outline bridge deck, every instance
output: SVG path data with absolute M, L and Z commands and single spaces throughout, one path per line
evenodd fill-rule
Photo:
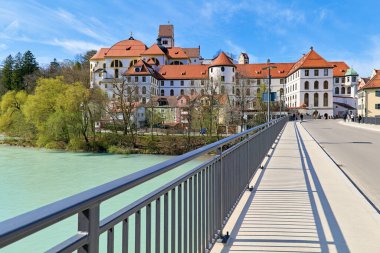
M 264 170 L 257 174 L 253 180 L 254 189 L 252 193 L 246 192 L 227 224 L 224 232 L 230 231 L 231 237 L 226 245 L 220 244 L 215 245 L 212 252 L 380 252 L 380 216 L 351 183 L 304 129 L 300 123 L 289 122 L 285 128 L 265 166 Z

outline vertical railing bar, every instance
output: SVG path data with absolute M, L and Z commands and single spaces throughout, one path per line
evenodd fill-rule
M 175 196 L 176 192 L 174 187 L 171 192 L 171 252 L 174 253 L 175 253 L 175 249 L 176 233 L 176 226 L 175 228 L 176 220 L 176 213 L 175 208 L 176 210 L 175 201 Z
M 194 205 L 193 218 L 193 222 L 194 226 L 193 227 L 193 252 L 196 252 L 198 247 L 197 246 L 197 231 L 198 233 L 197 226 L 197 219 L 199 218 L 197 215 L 198 210 L 197 209 L 198 204 L 197 193 L 197 174 L 195 174 L 194 177 L 194 184 L 193 186 L 194 190 L 193 195 Z
M 78 253 L 85 253 L 89 252 L 94 253 L 98 253 L 99 251 L 99 219 L 100 207 L 99 203 L 85 210 L 78 213 L 78 230 L 79 232 L 83 232 L 88 234 L 88 240 L 87 244 L 82 247 L 78 249 Z
M 179 184 L 177 189 L 178 191 L 178 197 L 177 195 L 178 201 L 178 205 L 177 203 L 178 208 L 177 219 L 178 219 L 177 224 L 178 229 L 177 230 L 177 249 L 178 247 L 177 253 L 181 253 L 182 251 L 182 184 Z
M 159 197 L 156 201 L 156 206 L 155 231 L 155 253 L 159 253 L 161 251 L 160 247 L 161 243 L 161 236 L 160 238 L 161 232 L 161 225 L 160 227 L 161 221 L 161 210 L 160 203 L 160 199 Z
M 186 253 L 188 252 L 188 244 L 187 246 L 188 238 L 187 240 L 188 232 L 188 195 L 188 183 L 187 179 L 184 183 L 184 227 L 183 232 L 184 230 L 183 241 L 183 252 Z
M 146 207 L 146 240 L 146 253 L 151 253 L 151 243 L 152 245 L 151 238 L 151 203 L 149 203 Z
M 113 253 L 114 251 L 114 228 L 110 228 L 109 230 L 108 228 L 107 235 L 107 253 Z
M 165 193 L 164 198 L 164 232 L 164 252 L 167 253 L 168 251 L 168 228 L 169 224 L 168 219 L 168 193 Z
M 198 245 L 197 244 L 198 252 L 202 252 L 202 239 L 201 241 L 202 235 L 202 221 L 203 217 L 201 217 L 202 209 L 203 208 L 202 203 L 202 180 L 201 182 L 202 176 L 202 172 L 201 170 L 198 174 L 198 210 L 197 214 L 198 218 L 198 239 L 197 237 Z
M 129 228 L 128 219 L 127 217 L 124 221 L 123 219 L 122 228 L 122 253 L 128 253 L 129 241 Z
M 135 253 L 140 253 L 141 249 L 141 210 L 138 210 L 135 214 Z
M 189 182 L 189 241 L 188 239 L 189 247 L 189 253 L 193 253 L 193 240 L 194 242 L 193 233 L 193 216 L 194 212 L 193 207 L 193 179 L 194 178 L 190 177 Z

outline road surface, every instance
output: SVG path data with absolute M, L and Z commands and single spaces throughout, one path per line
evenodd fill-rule
M 380 207 L 380 132 L 348 126 L 338 120 L 310 120 L 302 123 L 302 124 L 334 160 L 349 176 L 359 188 L 372 202 L 376 206 L 379 211 Z

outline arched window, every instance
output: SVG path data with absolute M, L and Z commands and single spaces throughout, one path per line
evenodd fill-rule
M 328 85 L 329 87 L 328 82 L 327 80 L 323 82 L 325 83 L 323 85 L 324 89 L 328 89 Z
M 144 85 L 142 88 L 142 94 L 144 94 L 145 96 L 146 92 L 146 87 Z
M 111 63 L 111 67 L 114 68 L 123 67 L 123 65 L 121 61 L 119 60 L 113 60 Z
M 165 96 L 165 94 L 164 90 L 161 90 L 161 96 Z
M 225 86 L 223 84 L 221 87 L 221 94 L 224 94 L 225 92 Z
M 156 64 L 157 66 L 161 64 L 160 63 L 158 59 L 154 57 L 150 58 L 149 58 L 148 62 L 149 61 L 151 60 L 155 62 L 155 66 Z
M 195 90 L 193 89 L 191 89 L 191 95 L 194 95 L 195 94 Z
M 144 96 L 142 99 L 142 103 L 145 104 L 146 104 L 146 98 Z
M 314 83 L 314 89 L 317 89 L 315 90 L 319 89 L 319 83 L 320 82 L 316 81 Z
M 280 90 L 280 95 L 283 96 L 284 94 L 284 89 L 282 87 Z
M 182 95 L 184 95 L 184 90 L 182 88 L 180 91 L 181 96 Z
M 130 67 L 136 64 L 138 61 L 137 59 L 133 59 L 135 60 L 131 60 L 129 64 L 129 68 Z
M 135 87 L 135 95 L 138 95 L 139 93 L 139 87 Z
M 314 107 L 318 107 L 319 103 L 319 100 L 318 102 L 319 98 L 318 93 L 314 93 Z
M 170 96 L 174 96 L 174 90 L 172 88 L 170 91 Z
M 237 88 L 236 91 L 236 96 L 240 96 L 240 89 Z
M 174 61 L 169 64 L 171 65 L 183 65 L 183 63 L 179 61 Z
M 328 105 L 328 93 L 324 93 L 323 100 L 323 104 L 326 108 Z
M 335 90 L 335 94 L 339 94 L 339 87 L 336 87 Z
M 201 89 L 201 95 L 203 96 L 205 92 L 204 93 L 204 89 Z
M 348 87 L 347 90 L 347 94 L 351 94 L 351 87 Z
M 304 95 L 304 102 L 307 108 L 308 106 L 309 108 L 309 95 L 310 94 L 306 93 Z
M 225 69 L 222 65 L 221 70 L 223 73 L 225 70 Z
M 250 92 L 251 93 L 249 88 L 247 88 L 246 91 L 246 95 L 249 96 L 250 96 Z
M 341 94 L 345 94 L 345 87 L 342 87 L 341 90 Z

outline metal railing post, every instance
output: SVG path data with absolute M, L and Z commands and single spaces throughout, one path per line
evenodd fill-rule
M 96 205 L 79 213 L 78 214 L 78 232 L 81 233 L 85 233 L 88 235 L 88 239 L 87 244 L 86 244 L 78 250 L 78 253 L 98 253 L 99 251 L 99 204 Z

